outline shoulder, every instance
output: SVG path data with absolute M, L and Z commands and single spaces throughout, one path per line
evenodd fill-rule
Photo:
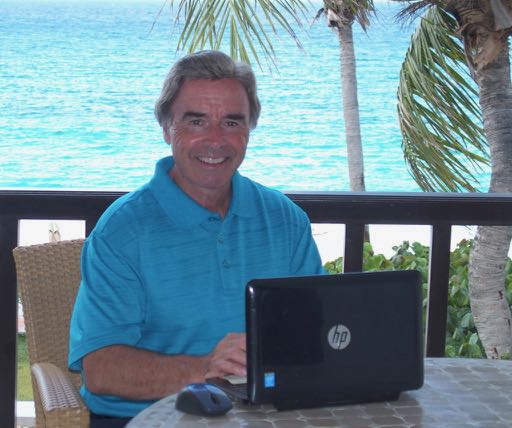
M 94 229 L 94 233 L 104 235 L 111 236 L 134 233 L 140 230 L 144 223 L 144 219 L 150 218 L 159 207 L 147 184 L 137 189 L 122 196 L 116 200 L 108 207 L 100 218 Z
M 270 188 L 245 177 L 240 176 L 240 187 L 244 195 L 245 200 L 245 206 L 251 206 L 256 215 L 276 215 L 281 217 L 285 217 L 290 221 L 302 223 L 309 223 L 308 217 L 304 211 L 287 196 L 278 190 Z

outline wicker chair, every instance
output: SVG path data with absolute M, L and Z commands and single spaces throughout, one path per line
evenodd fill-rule
M 80 281 L 80 257 L 83 240 L 73 240 L 32 246 L 18 247 L 13 250 L 17 273 L 17 281 L 23 305 L 36 414 L 36 427 L 68 428 L 89 426 L 89 413 L 78 392 L 81 381 L 80 375 L 69 371 L 67 367 L 69 328 L 71 313 Z

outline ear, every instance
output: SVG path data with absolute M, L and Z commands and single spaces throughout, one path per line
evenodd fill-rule
M 163 135 L 164 139 L 168 145 L 171 145 L 171 136 L 167 128 L 168 127 L 164 127 L 163 130 Z

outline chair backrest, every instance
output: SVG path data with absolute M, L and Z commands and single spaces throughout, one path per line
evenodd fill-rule
M 69 333 L 70 318 L 80 282 L 80 262 L 81 252 L 84 239 L 36 245 L 19 247 L 13 250 L 17 274 L 17 282 L 21 297 L 24 314 L 30 364 L 45 362 L 49 362 L 54 364 L 69 375 L 74 385 L 79 388 L 81 381 L 79 374 L 68 371 L 67 364 Z

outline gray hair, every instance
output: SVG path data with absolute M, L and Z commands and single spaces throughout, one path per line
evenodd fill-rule
M 246 63 L 233 61 L 228 55 L 218 51 L 202 51 L 185 56 L 175 63 L 169 72 L 164 82 L 160 96 L 156 103 L 154 113 L 160 125 L 164 128 L 168 127 L 171 120 L 171 107 L 176 98 L 181 87 L 185 81 L 200 79 L 218 80 L 228 78 L 236 79 L 244 88 L 247 94 L 250 112 L 249 123 L 250 129 L 255 129 L 261 110 L 261 106 L 256 91 L 256 81 L 255 76 L 252 70 Z

